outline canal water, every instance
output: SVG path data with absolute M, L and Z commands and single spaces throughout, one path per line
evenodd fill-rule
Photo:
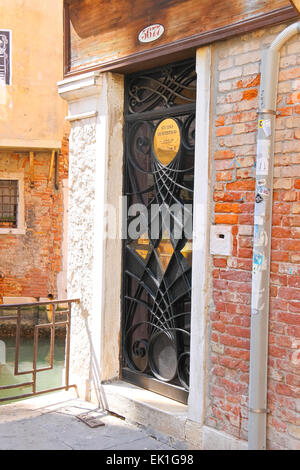
M 51 388 L 59 387 L 64 385 L 64 376 L 63 376 L 65 360 L 65 337 L 55 337 L 54 366 L 52 370 L 45 371 L 37 373 L 37 391 L 42 391 Z M 0 386 L 16 384 L 32 381 L 32 374 L 26 374 L 19 376 L 14 376 L 15 348 L 15 337 L 9 337 L 5 338 L 1 337 L 1 350 L 3 355 L 3 349 L 5 349 L 6 363 L 0 363 Z M 33 338 L 21 338 L 19 354 L 19 371 L 31 370 L 33 363 Z M 38 357 L 38 368 L 48 367 L 50 359 L 50 338 L 39 338 Z M 31 393 L 33 387 L 20 387 L 13 389 L 0 391 L 0 398 L 15 396 Z M 7 402 L 0 402 L 0 405 L 9 403 Z

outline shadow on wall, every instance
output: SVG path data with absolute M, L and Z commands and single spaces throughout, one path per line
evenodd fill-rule
M 86 330 L 89 341 L 91 364 L 90 379 L 93 389 L 95 392 L 99 407 L 104 410 L 108 409 L 107 401 L 105 395 L 101 381 L 101 368 L 96 355 L 88 322 L 86 317 L 84 318 L 85 326 Z

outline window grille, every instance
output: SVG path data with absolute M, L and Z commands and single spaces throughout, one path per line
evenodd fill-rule
M 10 39 L 10 31 L 4 31 L 0 30 L 0 85 L 2 84 L 6 85 L 10 85 L 10 75 L 11 69 L 10 71 L 11 66 L 10 61 L 10 46 L 11 48 Z
M 3 228 L 9 227 L 13 228 L 17 227 L 17 221 L 18 199 L 18 180 L 0 180 L 0 227 Z

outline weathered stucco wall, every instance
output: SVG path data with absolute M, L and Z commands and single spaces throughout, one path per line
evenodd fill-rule
M 63 0 L 0 0 L 0 29 L 7 29 L 12 31 L 11 55 L 12 59 L 12 85 L 0 85 L 0 147 L 32 147 L 37 146 L 45 148 L 60 147 L 60 143 L 63 136 L 63 124 L 66 111 L 66 104 L 57 94 L 57 81 L 63 77 Z

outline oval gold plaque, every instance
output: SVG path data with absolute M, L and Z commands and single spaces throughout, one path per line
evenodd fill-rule
M 160 122 L 156 129 L 154 136 L 154 151 L 159 161 L 165 166 L 169 164 L 173 160 L 177 154 L 179 150 L 181 141 L 180 130 L 179 126 L 175 120 L 171 118 L 167 118 Z

